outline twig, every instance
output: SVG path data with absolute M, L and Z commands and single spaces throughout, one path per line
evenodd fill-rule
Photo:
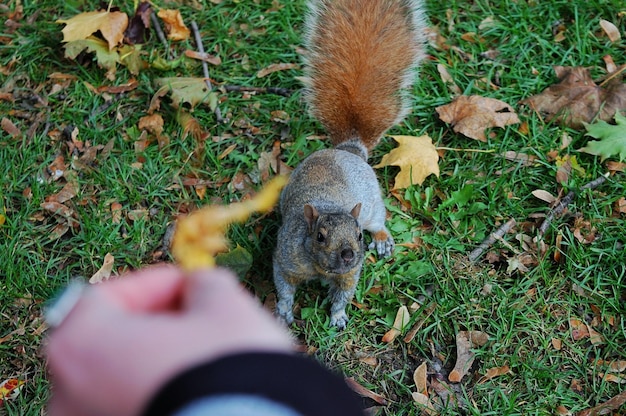
M 154 12 L 150 12 L 150 18 L 153 25 L 155 29 L 157 36 L 163 45 L 166 51 L 167 57 L 169 59 L 171 59 L 171 55 L 169 47 L 169 44 L 158 20 Z
M 196 22 L 192 20 L 191 26 L 194 36 L 196 42 L 197 48 L 200 54 L 205 54 L 204 48 L 198 27 Z M 213 88 L 210 79 L 207 61 L 201 60 L 205 82 L 209 91 L 212 91 Z M 214 112 L 218 123 L 223 123 L 224 121 L 221 114 L 220 108 L 216 105 Z
M 509 230 L 515 226 L 516 222 L 514 218 L 511 218 L 505 223 L 499 227 L 496 231 L 492 233 L 475 249 L 468 255 L 469 262 L 473 262 L 479 258 L 483 253 L 487 249 L 497 241 L 495 240 L 501 239 Z
M 224 85 L 223 88 L 228 92 L 253 92 L 274 94 L 289 97 L 292 93 L 291 89 L 276 87 L 265 87 L 267 88 L 259 87 L 250 87 L 234 85 Z
M 573 200 L 576 195 L 576 191 L 570 191 L 554 208 L 546 217 L 539 229 L 539 237 L 542 237 L 548 229 L 551 223 L 556 216 L 562 213 L 565 209 Z M 584 185 L 578 191 L 583 191 L 587 189 L 594 189 L 606 181 L 608 173 L 607 173 Z
M 437 150 L 446 150 L 453 151 L 466 152 L 487 153 L 494 153 L 496 149 L 490 149 L 486 150 L 480 149 L 467 149 L 459 148 L 439 147 L 434 148 Z

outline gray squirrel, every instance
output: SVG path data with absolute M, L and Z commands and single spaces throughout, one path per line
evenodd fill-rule
M 299 284 L 315 279 L 321 279 L 329 284 L 330 310 L 330 324 L 343 330 L 348 322 L 346 307 L 353 298 L 364 261 L 363 228 L 371 233 L 372 242 L 368 248 L 376 250 L 379 257 L 391 256 L 395 242 L 385 225 L 386 211 L 377 177 L 367 161 L 368 151 L 376 145 L 385 131 L 402 120 L 410 109 L 405 90 L 412 85 L 416 69 L 424 55 L 425 26 L 421 0 L 309 0 L 309 10 L 305 26 L 305 97 L 311 112 L 329 133 L 334 148 L 316 151 L 305 159 L 292 173 L 280 196 L 280 212 L 283 220 L 273 258 L 274 280 L 278 298 L 276 313 L 286 324 L 292 324 L 294 295 Z

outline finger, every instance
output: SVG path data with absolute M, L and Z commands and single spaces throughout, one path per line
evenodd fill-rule
M 237 278 L 233 273 L 226 269 L 218 269 L 202 270 L 194 272 L 188 276 L 184 290 L 184 300 L 185 308 L 194 309 L 208 309 L 213 310 L 222 308 L 222 305 L 233 306 L 232 302 L 239 302 L 242 297 L 244 303 L 248 303 L 248 296 L 250 302 L 254 302 L 252 298 L 241 286 Z
M 157 311 L 178 309 L 184 284 L 186 277 L 180 269 L 174 266 L 163 264 L 146 268 L 130 273 L 115 280 L 106 282 L 98 287 L 102 294 L 127 309 L 135 311 Z

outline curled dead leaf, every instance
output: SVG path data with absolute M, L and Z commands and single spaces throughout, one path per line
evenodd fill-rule
M 416 390 L 417 392 L 427 396 L 428 395 L 427 388 L 427 364 L 425 360 L 421 365 L 416 368 L 413 374 L 413 379 L 416 386 Z
M 407 308 L 405 305 L 401 305 L 398 310 L 394 321 L 393 326 L 390 330 L 386 332 L 382 338 L 382 342 L 388 343 L 392 342 L 404 329 L 410 320 L 410 316 Z
M 161 18 L 164 23 L 167 34 L 168 39 L 176 41 L 182 41 L 188 39 L 191 33 L 189 29 L 185 25 L 179 10 L 171 9 L 160 9 L 157 14 L 158 17 Z

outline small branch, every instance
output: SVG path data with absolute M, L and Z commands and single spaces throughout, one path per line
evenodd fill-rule
M 168 59 L 171 59 L 171 55 L 170 51 L 169 44 L 158 20 L 157 17 L 154 12 L 150 12 L 150 18 L 153 25 L 155 29 L 157 36 L 163 45 L 166 51 L 166 55 Z
M 514 218 L 511 218 L 505 223 L 499 227 L 496 231 L 492 233 L 475 249 L 468 255 L 469 262 L 475 262 L 483 253 L 486 250 L 498 240 L 502 238 L 506 233 L 516 225 L 516 222 Z
M 206 54 L 204 48 L 198 27 L 196 22 L 192 20 L 191 25 L 198 51 L 202 54 Z M 207 61 L 201 60 L 205 82 L 210 92 L 213 88 L 210 79 Z M 221 114 L 220 108 L 217 104 L 214 112 L 218 123 L 223 123 L 224 121 Z
M 224 85 L 223 88 L 228 92 L 252 92 L 274 94 L 289 97 L 293 92 L 289 89 L 285 88 L 273 87 L 265 87 L 267 88 L 259 87 L 250 87 L 234 85 Z
M 490 149 L 486 150 L 480 149 L 469 149 L 457 148 L 439 147 L 434 148 L 437 150 L 446 150 L 453 151 L 466 152 L 487 153 L 494 153 L 496 149 Z
M 570 191 L 554 208 L 546 217 L 539 229 L 539 237 L 541 237 L 545 234 L 554 218 L 562 213 L 565 209 L 573 200 L 576 195 L 576 191 Z M 578 191 L 583 191 L 587 189 L 594 189 L 606 181 L 608 173 L 586 184 L 581 187 Z

